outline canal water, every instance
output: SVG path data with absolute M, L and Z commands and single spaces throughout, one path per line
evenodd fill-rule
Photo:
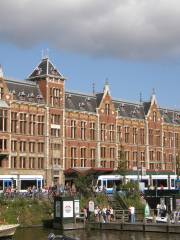
M 72 230 L 74 231 L 65 231 L 65 235 L 78 238 L 81 240 L 179 240 L 180 238 L 180 234 L 155 233 L 130 232 L 112 231 L 107 230 L 103 232 L 104 231 L 93 231 L 95 230 L 90 231 L 80 230 L 76 231 Z M 35 228 L 18 228 L 15 235 L 12 240 L 46 240 L 49 233 L 53 232 L 53 233 L 57 234 L 61 234 L 61 232 L 56 230 L 51 229 Z

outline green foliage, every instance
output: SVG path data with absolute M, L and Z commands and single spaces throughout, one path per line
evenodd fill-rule
M 117 172 L 121 175 L 126 175 L 128 169 L 127 166 L 127 162 L 125 154 L 124 148 L 121 144 L 120 151 L 120 153 L 119 157 L 118 164 Z
M 134 182 L 128 182 L 122 186 L 122 194 L 118 195 L 117 193 L 116 197 L 116 201 L 117 199 L 119 202 L 123 201 L 127 207 L 131 205 L 133 205 L 135 208 L 142 209 L 144 208 L 144 204 L 142 203 L 140 194 L 138 188 L 138 183 Z
M 87 207 L 89 202 L 91 199 L 94 203 L 96 207 L 98 205 L 99 207 L 108 206 L 109 204 L 108 205 L 108 200 L 106 195 L 102 194 L 98 193 L 100 194 L 94 195 L 92 195 L 88 197 L 82 196 L 80 200 L 80 208 L 83 209 L 86 205 Z
M 53 210 L 51 205 L 49 202 L 43 201 L 39 201 L 37 200 L 35 201 L 31 199 L 16 199 L 12 200 L 6 200 L 6 204 L 0 206 L 0 220 L 1 222 L 12 223 L 19 223 L 23 225 L 27 226 L 35 224 L 41 224 L 43 219 L 49 219 Z
M 80 195 L 82 195 L 86 197 L 88 197 L 92 195 L 92 176 L 78 176 L 75 180 L 75 184 L 77 191 Z

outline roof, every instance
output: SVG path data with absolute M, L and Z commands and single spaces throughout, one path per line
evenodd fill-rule
M 64 79 L 64 78 L 61 73 L 57 70 L 49 59 L 50 58 L 44 58 L 44 60 L 43 58 L 39 64 L 29 76 L 28 79 L 32 79 L 37 78 L 44 76 L 48 76 L 47 75 L 55 77 Z
M 35 103 L 42 104 L 44 103 L 44 100 L 40 91 L 39 87 L 36 83 L 25 81 L 21 81 L 5 80 L 9 91 L 12 95 L 13 93 L 13 99 L 20 101 Z
M 143 119 L 145 118 L 144 113 L 144 108 L 142 104 L 133 103 L 129 103 L 129 102 L 113 100 L 113 102 L 115 106 L 115 108 L 118 112 L 118 116 L 121 117 L 132 118 L 139 119 Z
M 65 95 L 65 108 L 70 110 L 81 111 L 85 111 L 95 113 L 96 111 L 96 98 L 94 96 L 86 95 L 70 92 L 66 92 Z

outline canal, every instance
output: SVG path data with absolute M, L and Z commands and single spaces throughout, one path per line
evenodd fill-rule
M 132 232 L 112 231 L 93 231 L 95 230 L 89 231 L 79 230 L 77 231 L 67 231 L 66 230 L 65 235 L 78 238 L 81 240 L 133 240 L 155 240 L 153 239 L 160 240 L 179 240 L 180 238 L 180 234 L 176 234 L 156 233 L 152 233 Z M 16 233 L 13 239 L 16 240 L 46 240 L 49 233 L 53 232 L 53 233 L 57 234 L 61 234 L 61 232 L 56 230 L 51 229 L 35 228 L 20 228 L 18 229 L 17 229 Z

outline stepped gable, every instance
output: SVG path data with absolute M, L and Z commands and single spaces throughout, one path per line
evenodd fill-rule
M 163 115 L 164 122 L 167 123 L 172 124 L 176 124 L 180 125 L 180 111 L 175 110 L 165 109 L 160 108 L 159 110 L 161 114 L 162 117 Z
M 43 58 L 39 64 L 29 76 L 29 77 L 27 78 L 32 80 L 36 78 L 41 78 L 47 76 L 52 76 L 52 77 L 64 79 L 64 78 L 61 73 L 57 70 L 49 59 L 50 58 Z
M 96 111 L 96 98 L 94 96 L 81 94 L 79 93 L 70 92 L 66 92 L 65 95 L 65 108 L 70 110 L 79 111 L 85 111 L 95 113 Z
M 33 103 L 44 104 L 44 100 L 41 93 L 39 88 L 35 83 L 26 81 L 20 81 L 6 80 L 6 82 L 9 92 L 13 95 L 13 99 L 15 99 L 19 101 L 29 102 Z
M 131 103 L 122 101 L 113 101 L 114 104 L 116 109 L 118 112 L 118 116 L 121 117 L 131 118 L 140 119 L 144 119 L 144 109 L 142 104 Z

